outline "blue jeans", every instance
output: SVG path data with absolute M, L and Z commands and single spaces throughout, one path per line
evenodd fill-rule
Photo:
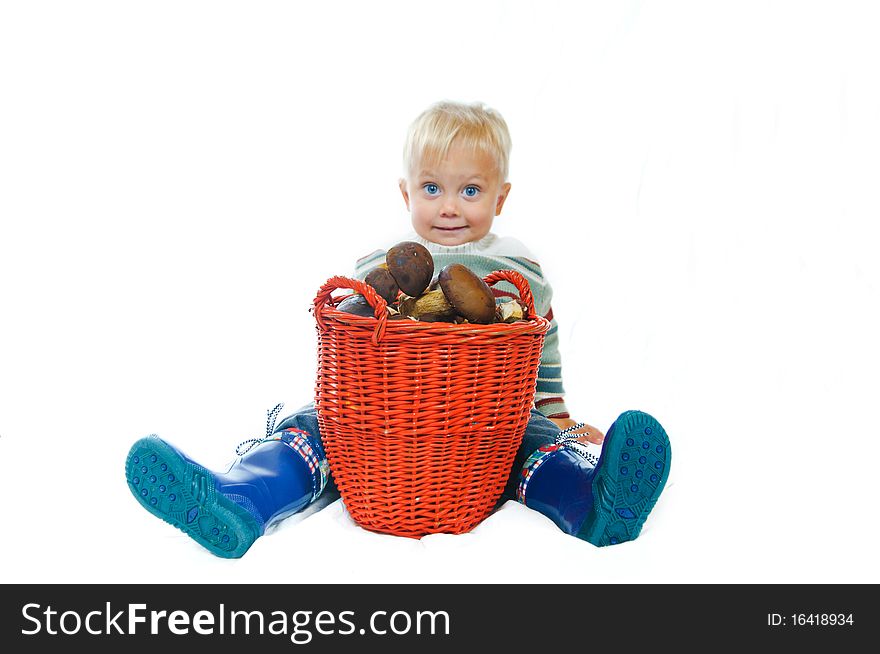
M 556 425 L 537 410 L 532 408 L 527 426 L 520 446 L 518 450 L 511 468 L 506 486 L 500 499 L 499 504 L 511 499 L 515 499 L 521 471 L 528 457 L 541 446 L 554 443 L 555 436 L 561 431 Z M 275 431 L 293 427 L 303 430 L 317 439 L 321 438 L 318 426 L 317 414 L 313 404 L 307 404 L 283 420 L 276 426 Z M 336 500 L 340 494 L 331 476 L 322 494 Z

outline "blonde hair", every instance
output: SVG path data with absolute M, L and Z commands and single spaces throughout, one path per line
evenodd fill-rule
M 469 104 L 450 101 L 441 101 L 432 105 L 418 116 L 409 127 L 403 151 L 404 173 L 410 175 L 416 162 L 435 163 L 443 160 L 453 143 L 489 154 L 495 161 L 501 182 L 507 182 L 511 141 L 507 125 L 500 113 L 478 102 Z

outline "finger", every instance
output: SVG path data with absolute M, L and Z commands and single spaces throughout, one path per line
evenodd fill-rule
M 584 423 L 581 427 L 570 432 L 576 434 L 586 434 L 584 433 L 598 434 L 604 436 L 601 431 L 597 428 L 589 424 Z

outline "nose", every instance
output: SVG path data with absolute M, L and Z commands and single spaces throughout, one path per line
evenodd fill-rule
M 440 217 L 458 217 L 460 214 L 458 206 L 456 201 L 451 199 L 447 198 L 444 202 L 441 208 L 440 213 Z

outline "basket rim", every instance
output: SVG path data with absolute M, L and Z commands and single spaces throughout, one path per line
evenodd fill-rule
M 540 316 L 536 316 L 529 320 L 521 320 L 511 323 L 491 323 L 487 324 L 471 323 L 458 324 L 445 322 L 435 322 L 421 321 L 410 319 L 388 320 L 385 326 L 386 332 L 413 333 L 436 332 L 459 335 L 474 334 L 488 335 L 497 334 L 511 335 L 532 333 L 536 334 L 545 333 L 550 329 L 550 321 Z M 324 319 L 336 322 L 353 327 L 359 327 L 372 333 L 375 329 L 379 319 L 372 316 L 364 317 L 341 311 L 335 308 L 334 304 L 329 304 L 324 307 Z M 348 296 L 338 297 L 340 301 Z

